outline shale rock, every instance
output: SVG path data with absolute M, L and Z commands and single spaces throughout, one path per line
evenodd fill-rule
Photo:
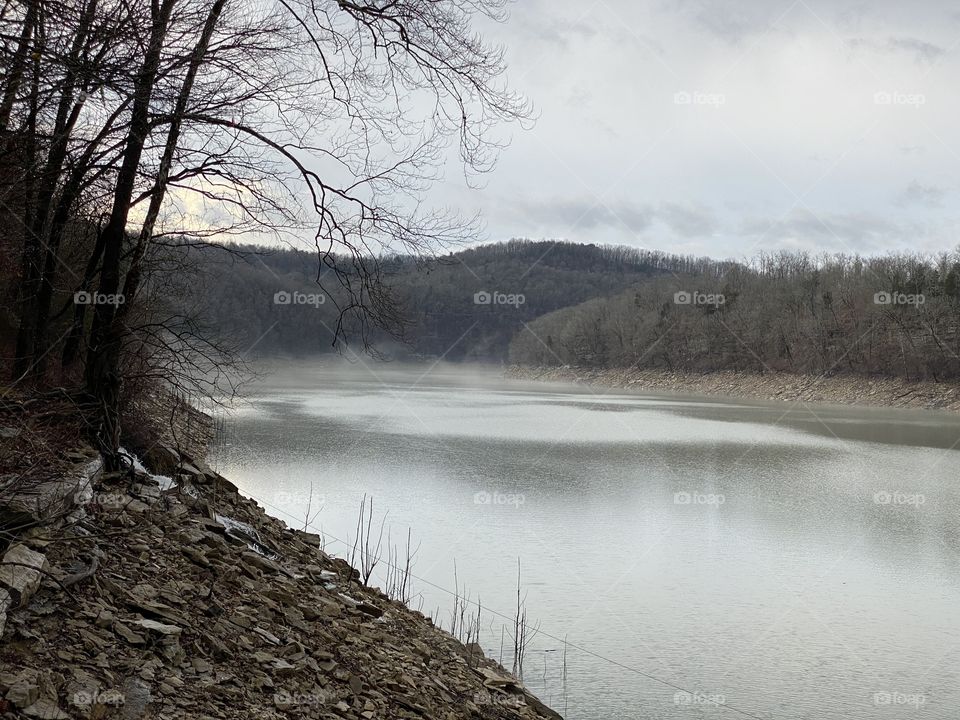
M 319 536 L 286 528 L 194 456 L 163 451 L 168 462 L 176 461 L 176 479 L 168 487 L 143 473 L 107 475 L 100 479 L 92 497 L 113 500 L 108 504 L 85 499 L 79 520 L 9 547 L 0 568 L 0 718 L 4 707 L 31 718 L 120 718 L 270 720 L 310 718 L 358 720 L 558 718 L 500 666 L 434 626 L 428 618 L 361 584 L 350 565 L 324 553 Z M 47 542 L 57 532 L 71 542 Z M 56 582 L 71 581 L 67 592 Z

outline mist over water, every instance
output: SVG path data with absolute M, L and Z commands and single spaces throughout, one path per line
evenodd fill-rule
M 226 432 L 212 459 L 216 468 L 288 525 L 301 527 L 309 503 L 332 554 L 348 557 L 362 496 L 373 497 L 377 523 L 384 512 L 393 544 L 403 544 L 408 526 L 420 547 L 413 570 L 423 610 L 448 627 L 455 574 L 483 609 L 482 644 L 488 656 L 501 659 L 501 627 L 515 609 L 517 558 L 521 559 L 529 620 L 542 626 L 526 658 L 524 680 L 545 701 L 570 719 L 738 717 L 737 709 L 762 718 L 957 718 L 960 701 L 960 501 L 957 477 L 960 418 L 951 415 L 857 408 L 789 406 L 504 381 L 496 368 L 386 365 L 276 364 L 226 420 Z M 504 637 L 503 662 L 509 670 L 511 641 Z M 566 637 L 566 694 L 561 680 Z

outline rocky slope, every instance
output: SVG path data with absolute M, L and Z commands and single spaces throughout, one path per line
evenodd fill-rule
M 724 372 L 702 374 L 643 369 L 612 369 L 602 370 L 575 368 L 570 366 L 538 368 L 514 366 L 507 369 L 507 376 L 519 379 L 558 382 L 572 382 L 598 386 L 652 391 L 755 398 L 793 402 L 817 402 L 960 411 L 960 384 L 952 383 L 917 382 L 894 378 L 876 378 L 848 375 L 820 377 L 782 373 L 765 374 Z
M 324 553 L 319 536 L 290 529 L 239 494 L 235 486 L 199 462 L 163 448 L 152 453 L 173 479 L 138 471 L 102 475 L 94 452 L 82 449 L 70 455 L 73 471 L 65 474 L 65 506 L 0 545 L 0 717 L 65 718 L 337 718 L 363 719 L 558 718 L 497 664 L 435 627 L 428 618 L 361 584 L 348 564 Z

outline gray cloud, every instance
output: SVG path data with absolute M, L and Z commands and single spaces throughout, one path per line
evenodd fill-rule
M 848 41 L 851 47 L 855 49 L 864 49 L 875 52 L 889 54 L 902 53 L 911 55 L 916 62 L 923 64 L 931 64 L 935 62 L 946 53 L 946 49 L 938 45 L 912 37 L 900 36 L 891 36 L 882 41 L 878 40 L 862 38 L 854 38 Z
M 696 16 L 699 25 L 708 32 L 732 44 L 740 44 L 744 37 L 756 31 L 756 27 L 743 16 L 714 6 L 700 9 Z
M 774 31 L 773 24 L 787 9 L 774 3 L 764 2 L 737 2 L 710 0 L 696 0 L 692 2 L 682 0 L 677 6 L 685 9 L 698 28 L 732 45 L 740 45 L 749 37 Z
M 712 211 L 704 206 L 688 202 L 665 202 L 655 205 L 618 200 L 604 202 L 575 198 L 549 198 L 527 203 L 520 201 L 513 201 L 518 216 L 536 219 L 538 223 L 551 225 L 564 235 L 574 235 L 578 232 L 603 229 L 625 231 L 637 235 L 643 234 L 659 221 L 675 235 L 683 239 L 707 237 L 719 230 L 719 224 Z
M 648 207 L 624 201 L 616 201 L 605 203 L 586 198 L 551 198 L 528 202 L 514 201 L 515 208 L 522 217 L 527 217 L 556 228 L 564 234 L 570 234 L 577 230 L 614 229 L 625 229 L 636 234 L 646 231 L 652 223 L 653 216 Z
M 673 251 L 736 257 L 758 246 L 872 253 L 902 248 L 953 249 L 960 234 L 956 153 L 960 152 L 954 127 L 960 100 L 951 83 L 960 67 L 960 52 L 952 49 L 958 29 L 952 4 L 944 0 L 924 0 L 908 5 L 896 0 L 804 0 L 793 5 L 765 0 L 603 0 L 595 5 L 577 0 L 524 0 L 513 5 L 511 19 L 494 38 L 506 44 L 510 79 L 535 102 L 540 117 L 533 131 L 516 133 L 482 192 L 452 196 L 446 187 L 436 192 L 438 202 L 484 214 L 492 238 L 520 234 L 594 242 L 637 243 Z M 679 90 L 724 94 L 723 107 L 690 107 L 671 102 Z M 876 93 L 922 94 L 927 102 L 877 104 Z M 801 190 L 807 212 L 791 210 L 798 197 Z
M 935 61 L 945 53 L 946 49 L 928 42 L 909 37 L 890 37 L 887 42 L 888 47 L 894 51 L 902 51 L 913 54 L 917 60 L 922 62 L 931 63 Z
M 900 207 L 919 206 L 930 208 L 937 208 L 942 207 L 946 192 L 941 188 L 931 185 L 924 185 L 914 180 L 909 183 L 907 187 L 899 197 L 897 203 Z
M 680 237 L 687 238 L 703 237 L 713 234 L 718 228 L 718 224 L 711 211 L 706 208 L 689 204 L 663 203 L 659 206 L 656 217 L 665 224 Z
M 784 218 L 756 218 L 745 220 L 741 228 L 742 234 L 752 237 L 759 248 L 772 245 L 778 246 L 828 250 L 834 252 L 853 252 L 872 253 L 898 244 L 905 238 L 905 231 L 895 222 L 867 212 L 837 213 L 815 213 L 799 209 L 791 212 Z
M 540 40 L 565 49 L 574 41 L 589 39 L 597 35 L 597 29 L 585 19 L 575 22 L 561 17 L 544 14 L 536 18 L 534 22 L 523 22 L 526 32 Z

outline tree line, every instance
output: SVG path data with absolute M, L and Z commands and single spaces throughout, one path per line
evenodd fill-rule
M 523 325 L 548 312 L 604 295 L 613 295 L 665 270 L 667 260 L 660 252 L 552 241 L 515 240 L 473 247 L 429 259 L 400 255 L 379 258 L 377 264 L 397 320 L 391 330 L 375 329 L 366 337 L 374 350 L 394 358 L 439 358 L 455 361 L 507 362 L 509 343 Z M 171 266 L 193 268 L 190 274 L 162 281 L 165 286 L 176 285 L 171 311 L 202 318 L 205 327 L 235 339 L 251 356 L 298 355 L 333 352 L 338 305 L 343 303 L 342 290 L 316 269 L 316 256 L 306 251 L 233 245 L 228 255 L 215 249 L 184 246 L 175 251 L 181 255 Z M 300 293 L 289 305 L 277 305 L 273 300 L 277 292 Z M 493 293 L 513 298 L 520 302 L 499 304 Z M 477 303 L 480 293 L 490 294 L 490 304 Z M 322 302 L 311 298 L 323 288 Z M 356 328 L 348 326 L 348 334 L 357 336 Z
M 515 363 L 535 365 L 566 365 L 596 368 L 633 367 L 702 372 L 725 370 L 758 372 L 783 371 L 818 374 L 843 372 L 937 380 L 960 378 L 960 255 L 959 251 L 931 257 L 911 253 L 869 258 L 841 255 L 816 257 L 806 253 L 764 254 L 747 263 L 733 264 L 687 275 L 672 273 L 656 276 L 639 287 L 558 310 L 532 322 L 511 341 L 510 358 Z

